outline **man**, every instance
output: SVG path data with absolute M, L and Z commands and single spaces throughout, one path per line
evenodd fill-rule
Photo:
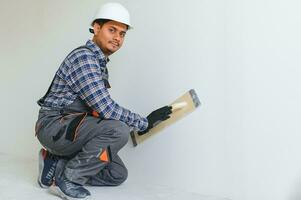
M 87 199 L 91 193 L 82 185 L 103 186 L 117 186 L 127 179 L 127 170 L 117 153 L 127 143 L 130 131 L 135 129 L 140 135 L 144 134 L 158 122 L 168 119 L 171 112 L 171 106 L 166 106 L 154 111 L 145 118 L 122 107 L 112 100 L 108 91 L 109 85 L 106 65 L 109 60 L 108 57 L 119 49 L 123 44 L 127 30 L 131 28 L 129 13 L 123 6 L 117 3 L 107 3 L 100 8 L 91 25 L 90 32 L 94 34 L 92 40 L 88 40 L 86 44 L 73 50 L 64 60 L 57 71 L 47 93 L 38 102 L 41 107 L 36 125 L 36 136 L 44 147 L 39 154 L 39 172 L 38 183 L 43 188 L 49 188 L 58 195 L 67 199 Z

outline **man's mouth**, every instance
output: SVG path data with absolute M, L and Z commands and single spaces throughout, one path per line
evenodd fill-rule
M 119 44 L 115 42 L 110 42 L 111 44 L 117 47 L 119 46 Z

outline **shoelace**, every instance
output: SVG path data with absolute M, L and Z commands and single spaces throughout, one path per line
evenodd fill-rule
M 68 190 L 72 189 L 77 188 L 80 186 L 70 181 L 65 179 L 64 182 L 66 186 L 67 191 Z
M 55 170 L 56 166 L 55 162 L 51 167 L 49 171 L 47 173 L 46 178 L 51 179 L 54 177 Z
M 46 159 L 50 160 L 54 161 L 53 162 L 49 170 L 46 175 L 46 178 L 52 180 L 54 176 L 57 162 L 59 158 L 57 157 L 59 156 L 56 156 L 48 152 L 47 151 L 47 155 Z

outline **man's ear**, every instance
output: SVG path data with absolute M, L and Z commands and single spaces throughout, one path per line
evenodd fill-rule
M 98 23 L 94 23 L 93 28 L 94 31 L 94 35 L 97 35 L 100 31 L 101 27 Z

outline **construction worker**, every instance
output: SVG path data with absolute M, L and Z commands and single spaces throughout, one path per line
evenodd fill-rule
M 128 10 L 118 3 L 106 3 L 99 9 L 92 23 L 90 31 L 93 35 L 92 40 L 88 40 L 85 45 L 79 47 L 70 52 L 59 67 L 47 92 L 37 103 L 41 106 L 36 124 L 36 136 L 44 148 L 39 151 L 39 172 L 38 183 L 43 188 L 49 188 L 58 195 L 67 199 L 87 199 L 91 194 L 83 185 L 102 186 L 118 186 L 126 180 L 128 174 L 127 169 L 118 155 L 119 150 L 127 143 L 130 131 L 135 130 L 141 135 L 146 133 L 159 121 L 163 121 L 169 118 L 172 111 L 170 106 L 165 106 L 154 111 L 145 118 L 117 104 L 110 96 L 108 91 L 110 87 L 106 65 L 109 60 L 109 56 L 118 50 L 123 44 L 127 31 L 132 28 Z

